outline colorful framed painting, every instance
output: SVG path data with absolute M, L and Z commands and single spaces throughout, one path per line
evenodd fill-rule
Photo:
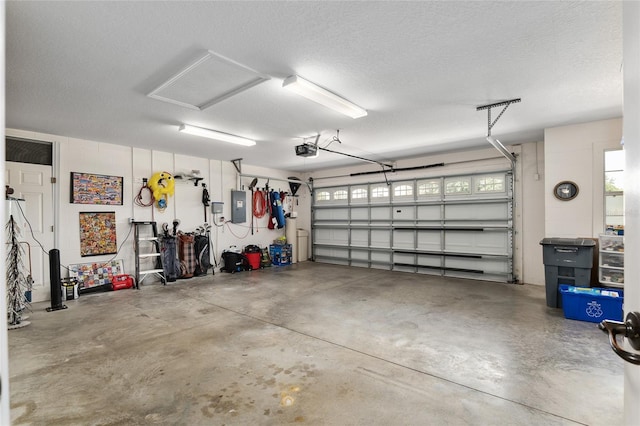
M 117 250 L 115 212 L 79 212 L 80 232 L 80 255 L 84 257 L 89 256 L 112 254 L 116 254 Z
M 76 204 L 123 205 L 123 177 L 74 172 L 71 172 L 71 197 L 70 202 Z

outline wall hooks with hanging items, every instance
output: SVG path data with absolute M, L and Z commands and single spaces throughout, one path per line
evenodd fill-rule
M 175 173 L 174 178 L 177 182 L 178 180 L 191 181 L 196 187 L 199 185 L 200 181 L 204 180 L 204 177 L 200 176 L 200 170 L 191 170 L 191 172 L 189 173 Z
M 269 184 L 271 180 L 273 180 L 279 182 L 288 182 L 299 183 L 302 181 L 299 179 L 295 178 L 295 179 L 290 177 L 288 178 L 280 178 L 276 177 L 266 176 L 251 174 L 240 173 L 239 177 L 244 178 L 254 178 L 263 179 L 267 180 L 267 185 Z M 303 182 L 301 183 L 304 183 L 311 191 L 311 186 L 309 183 Z
M 152 190 L 148 187 L 148 179 L 143 177 L 142 181 L 142 185 L 139 190 L 135 198 L 134 197 L 134 202 L 137 206 L 142 207 L 149 207 L 153 205 L 155 200 L 154 199 Z
M 254 190 L 258 182 L 258 178 L 254 178 L 251 182 L 249 186 L 249 188 L 251 192 L 251 234 L 254 235 Z
M 203 181 L 202 186 L 202 196 L 201 200 L 204 207 L 204 222 L 208 224 L 208 208 L 210 204 L 210 196 L 205 183 Z

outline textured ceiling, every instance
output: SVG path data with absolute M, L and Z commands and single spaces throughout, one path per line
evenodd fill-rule
M 523 1 L 513 2 L 268 2 L 6 2 L 6 127 L 224 160 L 243 158 L 243 163 L 300 171 L 353 163 L 353 159 L 325 152 L 313 160 L 295 156 L 294 148 L 305 137 L 321 132 L 320 144 L 327 144 L 339 128 L 342 144 L 332 143 L 331 149 L 375 159 L 389 161 L 428 153 L 488 145 L 484 138 L 487 128 L 486 111 L 476 111 L 476 106 L 519 97 L 523 102 L 511 106 L 491 132 L 505 144 L 542 140 L 543 128 L 622 116 L 622 2 Z M 224 100 L 200 112 L 149 98 L 147 94 L 209 49 L 272 78 L 268 81 Z M 353 120 L 282 89 L 282 79 L 294 73 L 328 88 L 368 110 L 369 116 Z M 253 138 L 259 144 L 246 148 L 178 133 L 181 122 Z

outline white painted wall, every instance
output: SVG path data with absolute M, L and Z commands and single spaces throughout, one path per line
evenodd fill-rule
M 640 256 L 640 201 L 640 45 L 640 3 L 634 2 L 624 2 L 623 11 L 624 91 L 624 122 L 623 127 L 625 147 L 625 292 L 624 309 L 626 313 L 633 311 L 640 311 L 640 266 L 637 261 Z M 624 421 L 626 425 L 636 425 L 640 420 L 640 366 L 625 363 L 624 414 Z M 627 341 L 626 346 L 627 350 L 631 350 Z
M 58 230 L 61 265 L 67 265 L 77 263 L 108 261 L 113 255 L 80 257 L 80 241 L 79 212 L 96 212 L 115 211 L 116 219 L 117 243 L 121 245 L 130 227 L 128 220 L 131 215 L 131 200 L 133 199 L 131 181 L 131 148 L 103 143 L 68 138 L 60 142 L 60 175 L 58 180 L 60 191 L 59 209 L 61 219 Z M 123 206 L 74 204 L 70 203 L 70 172 L 80 172 L 119 176 L 124 177 L 123 198 Z M 133 270 L 133 244 L 126 244 L 117 258 L 124 260 L 125 268 L 130 274 Z M 67 271 L 61 268 L 61 272 L 65 277 Z M 131 236 L 128 242 L 134 241 Z
M 205 222 L 204 207 L 202 203 L 202 186 L 195 187 L 192 181 L 176 181 L 174 196 L 170 197 L 166 210 L 161 211 L 154 207 L 138 207 L 133 201 L 142 185 L 142 179 L 151 177 L 154 172 L 166 171 L 172 174 L 199 170 L 209 191 L 211 200 L 224 202 L 223 218 L 230 220 L 230 198 L 232 189 L 243 189 L 247 191 L 247 222 L 242 224 L 223 223 L 218 217 L 218 226 L 211 231 L 218 261 L 222 251 L 233 245 L 239 248 L 252 244 L 265 247 L 284 234 L 286 229 L 268 230 L 266 217 L 256 223 L 253 236 L 250 231 L 251 204 L 248 186 L 252 178 L 240 179 L 233 164 L 229 162 L 136 148 L 13 129 L 7 129 L 7 135 L 57 143 L 60 151 L 60 158 L 58 182 L 59 194 L 57 201 L 59 211 L 58 238 L 62 265 L 110 260 L 113 255 L 80 257 L 79 213 L 85 211 L 116 211 L 117 245 L 122 245 L 130 230 L 129 217 L 139 221 L 155 220 L 159 227 L 164 222 L 171 224 L 176 217 L 180 220 L 179 230 L 190 232 Z M 120 176 L 124 177 L 123 206 L 86 205 L 71 204 L 69 200 L 70 192 L 70 175 L 72 171 Z M 292 172 L 252 166 L 242 165 L 242 173 L 284 179 L 297 174 Z M 133 236 L 132 232 L 116 258 L 123 259 L 126 273 L 133 274 L 135 270 Z M 299 190 L 298 205 L 294 206 L 299 215 L 297 226 L 301 227 L 310 221 L 305 217 L 310 210 L 308 189 L 303 185 Z M 272 180 L 269 187 L 289 192 L 288 183 Z M 213 223 L 210 207 L 207 211 L 207 223 Z M 257 187 L 264 187 L 266 179 L 259 179 Z M 285 212 L 289 212 L 291 203 L 286 203 Z
M 518 176 L 516 200 L 518 204 L 516 210 L 516 241 L 520 241 L 516 246 L 517 259 L 522 261 L 520 275 L 525 283 L 544 285 L 545 281 L 542 253 L 542 249 L 539 243 L 545 237 L 545 228 L 544 224 L 545 210 L 545 175 L 544 142 L 522 144 L 518 160 Z
M 621 148 L 620 143 L 622 135 L 622 119 L 614 119 L 546 129 L 544 142 L 545 170 L 545 237 L 596 237 L 604 231 L 604 151 Z M 575 199 L 568 201 L 560 201 L 553 196 L 553 189 L 557 183 L 566 180 L 573 181 L 579 186 L 579 194 Z

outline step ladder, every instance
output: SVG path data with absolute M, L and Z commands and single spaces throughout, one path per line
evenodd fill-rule
M 135 248 L 135 276 L 136 280 L 135 285 L 137 290 L 142 282 L 147 276 L 152 275 L 159 277 L 164 285 L 166 285 L 166 280 L 162 264 L 161 252 L 156 223 L 155 221 L 133 221 L 134 228 Z M 147 269 L 141 270 L 141 260 L 147 260 L 150 259 L 154 261 L 151 269 Z M 143 231 L 149 230 L 150 227 L 151 233 Z

